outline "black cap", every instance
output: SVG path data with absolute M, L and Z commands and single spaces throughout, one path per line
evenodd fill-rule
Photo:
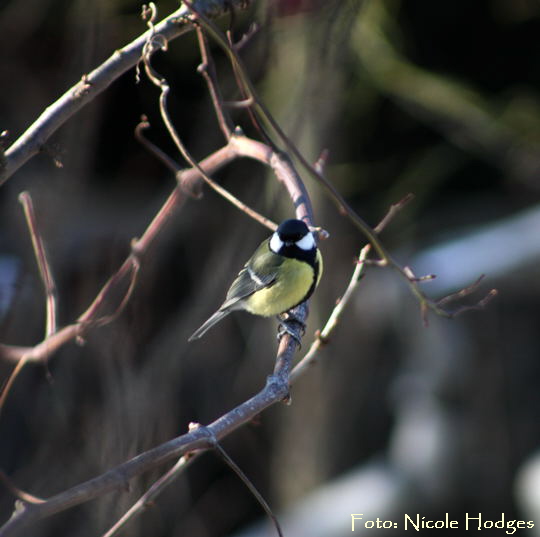
M 295 242 L 301 239 L 309 233 L 309 230 L 307 226 L 303 221 L 295 219 L 289 219 L 282 222 L 277 229 L 277 232 L 280 238 L 284 242 Z

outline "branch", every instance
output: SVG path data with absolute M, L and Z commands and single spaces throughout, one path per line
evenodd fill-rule
M 56 311 L 57 307 L 56 302 L 56 288 L 47 257 L 45 247 L 42 239 L 39 233 L 32 201 L 29 193 L 25 191 L 19 195 L 19 200 L 23 206 L 24 211 L 31 237 L 33 247 L 40 275 L 44 286 L 46 301 L 46 325 L 45 334 L 47 338 L 56 331 Z
M 288 380 L 292 358 L 298 343 L 287 334 L 281 340 L 273 374 L 268 377 L 265 387 L 258 393 L 248 400 L 228 412 L 207 426 L 195 428 L 183 435 L 142 453 L 130 460 L 88 481 L 84 482 L 39 503 L 30 503 L 19 501 L 12 516 L 0 529 L 0 537 L 11 537 L 18 534 L 32 523 L 86 502 L 113 491 L 125 489 L 126 484 L 134 477 L 158 467 L 171 460 L 213 448 L 215 443 L 252 419 L 269 406 L 288 398 Z M 305 320 L 306 312 L 305 306 L 299 306 L 298 311 L 301 320 Z
M 109 59 L 89 73 L 82 76 L 81 80 L 44 111 L 37 119 L 5 152 L 0 172 L 0 186 L 27 161 L 43 149 L 51 135 L 78 111 L 92 100 L 123 74 L 139 62 L 152 31 L 149 30 L 130 43 L 115 51 Z M 192 29 L 191 17 L 187 8 L 183 5 L 155 26 L 155 32 L 161 34 L 168 41 L 176 38 Z M 197 8 L 210 17 L 216 17 L 225 13 L 231 4 L 240 9 L 245 8 L 249 3 L 245 0 L 196 0 Z
M 126 524 L 145 511 L 163 491 L 177 479 L 187 466 L 200 456 L 204 451 L 200 451 L 190 453 L 182 457 L 144 493 L 120 519 L 104 534 L 100 537 L 114 537 Z M 231 458 L 215 438 L 213 438 L 214 449 L 226 463 L 238 476 L 248 488 L 263 508 L 275 527 L 279 537 L 283 536 L 281 528 L 277 519 L 264 499 L 249 479 L 239 467 Z M 16 495 L 21 498 L 23 493 L 11 485 L 5 476 L 0 473 L 0 478 L 4 478 L 12 493 L 17 493 Z M 188 427 L 190 431 L 203 426 L 199 424 L 191 423 Z M 207 429 L 209 437 L 212 438 L 210 431 Z
M 234 128 L 232 120 L 229 114 L 225 112 L 223 105 L 223 100 L 220 89 L 217 83 L 217 77 L 214 62 L 209 50 L 207 40 L 200 26 L 196 24 L 196 29 L 199 47 L 201 55 L 201 63 L 197 70 L 203 77 L 207 85 L 220 128 L 226 140 L 230 139 Z

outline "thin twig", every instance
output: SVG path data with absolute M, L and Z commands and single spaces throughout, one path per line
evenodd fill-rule
M 217 77 L 214 63 L 208 48 L 208 44 L 202 28 L 197 23 L 196 30 L 201 57 L 202 62 L 199 66 L 197 70 L 202 75 L 206 82 L 217 118 L 219 126 L 226 140 L 229 140 L 234 129 L 233 123 L 229 115 L 224 111 L 223 100 L 217 81 Z
M 12 495 L 25 502 L 30 503 L 43 503 L 45 500 L 39 497 L 33 495 L 22 490 L 15 486 L 5 473 L 0 469 L 0 481 L 4 483 L 5 487 L 9 490 Z
M 57 331 L 57 306 L 56 287 L 46 252 L 42 237 L 39 231 L 32 200 L 30 194 L 24 190 L 19 196 L 19 200 L 22 205 L 31 238 L 33 248 L 41 279 L 44 287 L 46 307 L 45 339 L 47 339 Z M 26 364 L 30 361 L 29 356 L 24 356 L 17 361 L 16 365 L 0 390 L 0 413 L 1 413 L 8 395 L 16 379 Z M 45 362 L 46 356 L 41 360 Z
M 328 343 L 331 334 L 338 324 L 345 308 L 351 299 L 356 289 L 358 284 L 364 273 L 368 256 L 371 249 L 371 244 L 367 243 L 361 250 L 351 277 L 347 286 L 343 294 L 338 300 L 322 330 L 316 332 L 316 337 L 308 351 L 292 370 L 290 379 L 291 385 L 309 367 L 314 364 L 319 350 Z M 384 217 L 374 229 L 376 233 L 381 233 L 390 222 L 413 198 L 410 193 L 400 201 L 392 205 Z M 316 164 L 322 168 L 324 159 Z
M 8 396 L 13 385 L 18 376 L 27 363 L 30 361 L 28 357 L 23 355 L 22 358 L 18 359 L 15 366 L 7 379 L 3 384 L 0 391 L 0 414 L 1 414 Z
M 473 284 L 457 292 L 448 295 L 438 300 L 437 302 L 440 307 L 445 306 L 450 303 L 468 296 L 476 291 L 478 288 L 485 275 L 482 274 Z M 483 309 L 498 293 L 497 289 L 492 289 L 484 298 L 475 304 L 471 305 L 464 305 L 460 306 L 455 310 L 451 312 L 451 316 L 454 317 L 468 311 Z
M 188 464 L 194 461 L 198 453 L 190 453 L 179 458 L 175 465 L 171 468 L 153 484 L 108 531 L 101 536 L 104 537 L 113 537 L 130 521 L 147 509 L 159 495 L 167 487 L 177 479 Z
M 273 524 L 279 537 L 283 537 L 283 533 L 281 527 L 277 518 L 264 498 L 252 482 L 241 469 L 228 454 L 218 442 L 216 442 L 214 448 L 218 452 L 221 457 L 243 482 L 261 506 Z
M 237 67 L 234 61 L 231 64 L 236 83 L 242 97 L 241 103 L 242 102 L 250 105 L 245 107 L 251 122 L 254 127 L 266 144 L 268 144 L 274 151 L 278 149 L 272 138 L 265 127 L 259 119 L 253 108 L 255 106 L 256 102 L 252 95 L 247 90 L 243 82 L 242 72 Z M 238 49 L 234 45 L 230 30 L 227 33 L 227 42 L 229 47 L 237 53 Z M 194 12 L 195 11 L 192 4 L 188 4 Z
M 146 138 L 144 134 L 144 131 L 151 127 L 147 117 L 143 115 L 139 123 L 135 129 L 135 137 L 144 147 L 167 167 L 171 171 L 176 175 L 180 169 L 177 163 L 156 145 Z
M 249 98 L 248 99 L 233 101 L 225 101 L 223 102 L 223 106 L 231 108 L 242 109 L 250 108 L 253 104 L 253 99 Z
M 248 29 L 236 43 L 234 43 L 234 47 L 237 52 L 240 52 L 252 39 L 260 30 L 260 26 L 255 22 L 252 22 Z
M 39 232 L 32 200 L 30 195 L 26 190 L 19 195 L 19 200 L 23 207 L 32 242 L 33 248 L 41 279 L 44 287 L 46 302 L 46 319 L 45 338 L 56 332 L 57 318 L 57 304 L 56 287 L 41 234 Z

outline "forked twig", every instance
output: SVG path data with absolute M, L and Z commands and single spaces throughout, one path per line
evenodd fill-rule
M 27 223 L 40 276 L 44 287 L 46 307 L 45 339 L 53 335 L 57 329 L 57 304 L 56 287 L 46 252 L 45 246 L 39 230 L 31 196 L 26 190 L 19 195 L 19 200 L 22 205 Z M 0 413 L 1 413 L 8 395 L 16 379 L 26 364 L 30 361 L 29 357 L 23 356 L 16 364 L 14 368 L 0 390 Z M 46 357 L 42 359 L 45 361 Z
M 182 141 L 176 130 L 168 112 L 168 108 L 167 101 L 170 90 L 167 80 L 163 76 L 159 75 L 151 65 L 150 60 L 151 56 L 150 52 L 156 41 L 157 36 L 151 34 L 148 43 L 148 48 L 143 51 L 143 61 L 146 73 L 151 82 L 161 90 L 159 101 L 161 117 L 172 139 L 185 160 L 189 163 L 191 167 L 197 170 L 208 185 L 234 205 L 260 223 L 264 226 L 273 231 L 277 228 L 276 224 L 270 220 L 249 207 L 238 199 L 208 176 L 203 169 L 190 153 Z M 159 39 L 160 47 L 166 50 L 166 44 L 163 40 Z
M 438 300 L 437 303 L 440 307 L 445 306 L 450 303 L 468 296 L 475 292 L 478 288 L 485 275 L 482 274 L 474 283 L 467 287 L 462 289 L 458 292 L 452 293 Z M 497 289 L 492 289 L 483 299 L 476 303 L 471 305 L 462 305 L 452 312 L 450 316 L 454 317 L 468 311 L 479 310 L 484 309 L 485 307 L 498 293 Z

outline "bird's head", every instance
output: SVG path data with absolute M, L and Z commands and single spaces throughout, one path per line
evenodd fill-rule
M 307 226 L 303 221 L 295 219 L 288 219 L 281 223 L 270 239 L 270 249 L 277 254 L 286 254 L 288 250 L 297 248 L 301 251 L 308 252 L 316 250 L 315 240 L 312 233 L 309 230 Z

